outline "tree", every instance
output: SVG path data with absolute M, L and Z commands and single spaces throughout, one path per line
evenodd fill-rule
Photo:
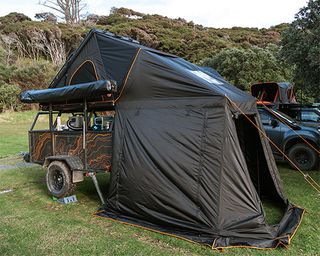
M 145 14 L 135 11 L 131 9 L 125 8 L 124 7 L 118 8 L 112 7 L 110 11 L 110 14 L 118 14 L 123 16 L 127 18 L 134 17 L 132 16 L 139 17 L 143 17 Z
M 14 54 L 13 47 L 15 45 L 15 41 L 11 36 L 5 35 L 1 35 L 0 41 L 2 45 L 0 47 L 1 56 L 0 54 L 1 61 L 3 59 L 5 59 L 5 64 L 8 65 L 12 62 L 14 58 Z
M 49 22 L 51 23 L 55 23 L 53 24 L 57 23 L 57 18 L 53 13 L 49 12 L 43 12 L 41 13 L 37 13 L 35 14 L 35 18 L 41 21 Z
M 320 100 L 320 0 L 310 0 L 306 7 L 301 8 L 299 12 L 295 15 L 295 19 L 291 24 L 288 30 L 283 33 L 281 44 L 282 45 L 281 54 L 289 63 L 295 66 L 294 75 L 296 85 L 311 96 Z
M 114 6 L 110 8 L 110 15 L 116 14 L 118 10 L 118 8 Z
M 223 50 L 211 58 L 205 59 L 200 65 L 212 67 L 217 70 L 226 80 L 243 90 L 249 90 L 250 84 L 258 82 L 271 81 L 286 81 L 291 79 L 292 71 L 287 65 L 277 58 L 278 52 L 278 47 L 275 45 L 269 45 L 265 49 L 257 47 L 252 47 L 248 49 L 244 49 L 232 48 Z
M 79 23 L 81 18 L 83 15 L 81 14 L 87 6 L 85 2 L 85 0 L 39 0 L 39 4 L 49 8 L 54 11 L 60 14 L 59 18 L 60 18 L 64 19 L 67 23 L 72 24 Z

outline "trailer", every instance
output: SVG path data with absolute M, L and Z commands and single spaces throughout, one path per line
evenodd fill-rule
M 87 175 L 92 178 L 102 203 L 104 204 L 104 199 L 99 187 L 96 177 L 96 173 L 110 172 L 111 168 L 112 150 L 112 134 L 113 130 L 114 106 L 112 99 L 117 87 L 114 81 L 101 80 L 94 82 L 74 85 L 61 88 L 27 91 L 21 94 L 21 101 L 27 103 L 40 103 L 40 110 L 36 115 L 29 131 L 29 150 L 28 161 L 34 163 L 42 165 L 46 168 L 46 181 L 47 187 L 51 195 L 59 198 L 70 194 L 75 188 L 77 183 L 82 182 Z M 44 116 L 48 117 L 48 129 L 36 129 L 39 119 Z M 112 101 L 105 101 L 104 104 L 97 105 L 96 98 L 102 95 L 107 95 Z

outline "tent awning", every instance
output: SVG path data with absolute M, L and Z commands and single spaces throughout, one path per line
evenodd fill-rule
M 68 100 L 81 100 L 88 99 L 86 100 L 94 99 L 101 96 L 115 91 L 116 86 L 114 81 L 106 80 L 101 80 L 87 83 L 66 86 L 59 88 L 52 88 L 40 90 L 31 90 L 25 91 L 20 94 L 20 98 L 21 102 L 26 103 L 47 103 L 58 102 Z

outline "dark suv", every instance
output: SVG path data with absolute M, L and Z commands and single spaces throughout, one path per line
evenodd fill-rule
M 270 109 L 259 108 L 259 111 L 262 122 L 267 135 L 282 151 L 286 153 L 293 162 L 302 170 L 308 170 L 319 169 L 319 153 L 315 150 L 319 151 L 320 145 L 320 129 L 319 124 L 309 125 L 308 126 L 298 122 L 281 112 Z M 282 154 L 271 144 L 275 156 L 282 156 Z M 314 148 L 307 144 L 301 137 L 302 137 L 311 144 Z
M 316 124 L 320 125 L 320 111 L 319 107 L 311 105 L 290 104 L 286 105 L 279 105 L 279 110 L 284 113 L 296 120 L 305 124 Z

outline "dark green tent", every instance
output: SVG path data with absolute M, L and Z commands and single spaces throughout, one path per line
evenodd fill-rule
M 91 82 L 97 80 L 114 80 L 118 85 L 118 95 L 114 101 L 115 117 L 113 140 L 113 160 L 109 191 L 107 195 L 107 203 L 97 215 L 147 228 L 204 244 L 214 248 L 221 248 L 233 246 L 244 246 L 260 248 L 274 248 L 280 244 L 288 245 L 302 218 L 303 210 L 289 203 L 285 195 L 273 156 L 268 142 L 250 121 L 263 130 L 256 106 L 256 99 L 229 84 L 215 71 L 197 66 L 175 56 L 145 47 L 127 38 L 121 38 L 107 32 L 93 30 L 87 36 L 77 51 L 69 59 L 50 85 L 52 89 L 75 84 Z M 263 198 L 278 204 L 283 210 L 282 220 L 276 225 L 267 225 L 261 201 Z

